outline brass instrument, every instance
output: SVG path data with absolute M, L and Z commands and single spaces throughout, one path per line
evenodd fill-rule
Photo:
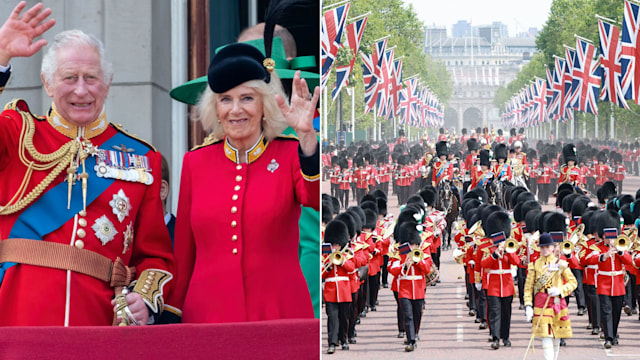
M 333 265 L 339 266 L 343 265 L 346 260 L 350 259 L 354 256 L 353 251 L 349 248 L 347 243 L 343 249 L 334 251 L 330 254 L 326 256 L 323 262 L 322 274 L 328 271 Z
M 456 248 L 452 251 L 453 258 L 457 264 L 463 264 L 465 253 L 465 251 L 460 248 Z
M 575 247 L 582 237 L 584 229 L 584 224 L 579 224 L 575 229 L 571 235 L 568 239 L 562 242 L 561 246 L 561 250 L 565 256 L 569 255 L 574 252 Z
M 504 246 L 504 251 L 507 253 L 513 253 L 517 252 L 521 245 L 520 244 L 518 241 L 512 238 L 507 239 Z
M 396 222 L 393 222 L 385 229 L 383 234 L 382 239 L 385 240 L 392 236 L 395 228 Z
M 473 224 L 471 228 L 469 230 L 469 234 L 474 235 L 474 237 L 478 238 L 482 238 L 485 236 L 484 231 L 481 225 L 482 225 L 482 221 L 480 220 L 479 220 L 474 224 Z
M 628 236 L 624 235 L 619 235 L 617 239 L 615 241 L 614 245 L 617 251 L 627 251 L 631 248 L 632 244 Z
M 424 252 L 420 249 L 414 249 L 411 253 L 411 257 L 412 262 L 417 263 L 421 261 L 425 258 L 425 256 Z

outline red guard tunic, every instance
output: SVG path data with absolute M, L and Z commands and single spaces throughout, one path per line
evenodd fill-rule
M 482 171 L 479 167 L 474 167 L 471 174 L 472 182 L 470 188 L 473 189 L 479 186 L 484 187 L 493 177 L 493 172 L 488 169 L 486 171 Z
M 292 318 L 313 318 L 311 301 L 298 259 L 299 232 L 298 221 L 302 205 L 318 209 L 320 196 L 317 153 L 309 158 L 301 155 L 297 138 L 278 137 L 270 141 L 262 137 L 247 153 L 248 163 L 238 163 L 239 153 L 225 140 L 213 142 L 189 152 L 184 156 L 175 238 L 175 251 L 179 273 L 175 292 L 176 306 L 183 309 L 183 322 L 223 323 Z M 275 238 L 270 232 L 277 230 L 278 234 Z
M 486 273 L 488 296 L 505 297 L 514 295 L 513 277 L 511 270 L 511 265 L 520 265 L 520 259 L 513 253 L 505 253 L 501 258 L 496 254 L 497 246 L 491 246 L 490 250 L 492 254 L 486 257 L 482 260 L 481 265 Z
M 448 136 L 445 134 L 439 134 L 437 140 L 440 141 L 448 141 Z
M 464 165 L 465 169 L 469 169 L 473 168 L 477 160 L 478 155 L 477 154 L 473 154 L 469 153 L 465 159 Z
M 512 179 L 512 170 L 510 165 L 506 164 L 496 164 L 493 168 L 492 170 L 496 178 L 496 179 L 500 180 L 505 179 L 509 181 L 513 180 Z
M 443 162 L 438 160 L 434 165 L 432 173 L 432 183 L 434 187 L 438 185 L 443 179 L 451 179 L 453 176 L 453 164 L 447 161 Z
M 551 182 L 552 175 L 553 173 L 551 167 L 547 165 L 540 167 L 539 171 L 539 175 L 537 177 L 537 183 L 540 184 L 550 184 Z
M 597 253 L 594 253 L 591 249 L 597 242 L 595 238 L 591 237 L 587 240 L 586 247 L 581 249 L 578 255 L 579 260 L 584 269 L 584 273 L 583 282 L 588 285 L 595 285 L 595 275 L 598 268 L 598 264 L 589 265 L 588 262 L 590 257 L 597 257 Z
M 333 184 L 339 184 L 339 181 L 340 167 L 336 165 L 331 169 L 330 176 L 330 183 Z
M 349 190 L 350 188 L 350 184 L 352 180 L 352 174 L 350 170 L 348 169 L 343 169 L 340 175 L 339 176 L 339 189 L 342 190 Z
M 371 165 L 367 165 L 365 169 L 367 172 L 369 176 L 368 184 L 371 186 L 375 186 L 377 184 L 378 180 L 378 171 L 375 166 Z
M 352 181 L 355 181 L 357 190 L 358 189 L 368 189 L 368 183 L 370 175 L 369 174 L 365 169 L 361 169 L 359 168 L 353 172 L 353 177 Z
M 598 295 L 618 296 L 625 295 L 624 276 L 624 271 L 623 264 L 632 266 L 632 260 L 630 254 L 625 251 L 621 257 L 616 251 L 615 255 L 601 261 L 600 256 L 609 251 L 609 246 L 603 242 L 599 242 L 588 248 L 591 252 L 585 262 L 588 265 L 597 265 L 598 267 L 596 274 L 596 287 Z
M 622 164 L 618 164 L 613 167 L 613 180 L 618 181 L 623 181 L 625 177 L 626 171 L 626 167 Z
M 38 152 L 44 154 L 53 153 L 80 136 L 121 165 L 135 155 L 148 164 L 153 180 L 151 184 L 117 179 L 105 179 L 112 182 L 101 191 L 93 201 L 87 198 L 86 215 L 82 209 L 81 181 L 76 177 L 71 196 L 71 209 L 67 210 L 68 189 L 65 182 L 67 165 L 44 190 L 43 194 L 23 209 L 11 214 L 0 216 L 0 239 L 26 238 L 44 242 L 68 245 L 94 252 L 113 260 L 120 256 L 125 265 L 136 267 L 138 275 L 148 269 L 158 269 L 168 273 L 166 280 L 171 279 L 174 267 L 170 238 L 164 222 L 160 197 L 160 181 L 161 155 L 143 142 L 132 138 L 108 123 L 104 113 L 94 122 L 81 129 L 69 123 L 53 109 L 46 118 L 32 119 L 25 101 L 15 101 L 0 116 L 0 204 L 7 204 L 19 188 L 27 170 L 18 153 L 24 114 L 34 128 L 33 145 Z M 76 272 L 23 264 L 9 266 L 4 262 L 0 277 L 0 308 L 4 310 L 0 318 L 0 326 L 91 326 L 112 324 L 114 291 L 107 282 Z M 87 158 L 86 165 L 88 191 L 99 186 L 98 167 L 90 164 L 97 156 Z M 26 188 L 26 194 L 44 180 L 50 171 L 34 171 Z M 45 231 L 23 232 L 17 230 L 20 224 L 28 224 L 32 231 L 44 223 L 50 222 L 51 227 Z M 56 186 L 62 186 L 62 200 L 47 203 L 44 199 L 54 191 Z M 159 293 L 161 299 L 175 281 L 169 281 Z M 120 141 L 114 143 L 120 136 L 131 142 L 126 150 Z M 32 210 L 40 211 L 39 218 L 27 217 Z M 162 305 L 155 302 L 151 305 L 157 307 Z M 81 164 L 77 175 L 83 172 Z
M 352 295 L 350 283 L 349 273 L 356 269 L 354 258 L 344 260 L 346 261 L 341 266 L 332 265 L 330 270 L 325 272 L 322 277 L 325 281 L 323 293 L 324 299 L 327 302 L 339 303 L 344 302 L 352 302 Z
M 393 276 L 399 280 L 398 291 L 398 297 L 416 300 L 425 298 L 425 275 L 429 272 L 433 262 L 428 252 L 423 253 L 425 255 L 424 259 L 417 263 L 413 263 L 406 271 L 402 265 L 407 261 L 407 256 L 412 253 L 401 255 L 401 260 L 394 260 L 390 266 L 389 271 Z
M 594 174 L 594 175 L 596 179 L 596 186 L 600 186 L 604 184 L 605 182 L 609 180 L 609 171 L 610 173 L 609 166 L 599 163 L 595 165 Z

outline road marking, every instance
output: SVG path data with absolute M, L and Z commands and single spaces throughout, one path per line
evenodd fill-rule
M 464 324 L 457 324 L 456 341 L 459 342 L 463 342 Z
M 457 304 L 456 309 L 457 309 L 456 312 L 456 317 L 459 318 L 463 318 L 462 313 L 462 304 Z

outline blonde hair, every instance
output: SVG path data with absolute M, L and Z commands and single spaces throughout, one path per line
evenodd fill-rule
M 262 129 L 267 140 L 271 140 L 282 133 L 288 126 L 287 122 L 282 113 L 275 99 L 275 95 L 279 93 L 288 105 L 288 101 L 281 84 L 280 80 L 275 72 L 271 72 L 271 81 L 267 83 L 262 80 L 251 80 L 241 84 L 254 89 L 262 96 L 263 108 L 263 112 Z M 218 94 L 213 92 L 208 85 L 198 102 L 196 121 L 201 121 L 203 128 L 211 133 L 215 139 L 222 139 L 225 135 L 224 129 L 219 120 L 216 108 Z

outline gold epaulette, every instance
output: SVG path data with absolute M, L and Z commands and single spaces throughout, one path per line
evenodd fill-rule
M 161 313 L 164 309 L 163 288 L 165 284 L 173 278 L 172 274 L 164 270 L 156 269 L 145 269 L 140 275 L 138 280 L 135 284 L 133 291 L 141 295 L 144 301 L 153 312 L 157 314 Z
M 157 152 L 157 150 L 152 144 L 145 140 L 135 135 L 130 133 L 125 130 L 122 124 L 110 124 L 114 126 L 114 128 L 123 134 L 144 144 L 154 151 L 155 152 Z
M 599 252 L 601 251 L 599 247 L 595 244 L 593 244 L 588 248 L 593 251 L 597 251 Z
M 34 114 L 30 111 L 29 107 L 25 100 L 17 98 L 15 98 L 5 105 L 4 110 L 13 110 L 24 114 L 27 115 L 32 118 L 38 120 L 44 120 L 44 117 L 38 116 Z
M 193 147 L 190 151 L 194 151 L 207 146 L 218 143 L 222 141 L 222 139 L 217 139 L 212 135 L 214 134 L 210 134 L 204 139 L 202 144 L 198 145 Z

